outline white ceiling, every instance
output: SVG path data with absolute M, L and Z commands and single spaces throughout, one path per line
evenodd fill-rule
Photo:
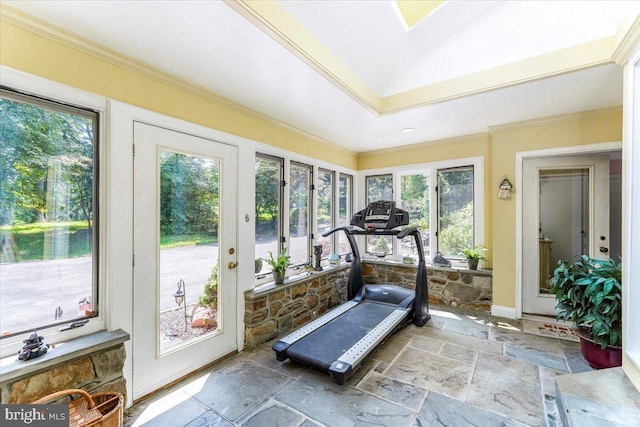
M 274 1 L 268 6 L 292 20 L 286 28 L 264 16 L 259 19 L 246 19 L 249 6 L 215 1 L 90 1 L 8 1 L 4 3 L 105 47 L 156 70 L 358 153 L 486 131 L 490 126 L 622 104 L 622 68 L 609 60 L 590 63 L 569 57 L 566 64 L 541 74 L 494 83 L 489 87 L 455 92 L 443 97 L 407 102 L 402 108 L 373 108 L 364 104 L 360 94 L 370 90 L 369 97 L 384 104 L 386 97 L 401 97 L 417 88 L 454 87 L 449 80 L 470 78 L 489 69 L 489 76 L 501 76 L 500 68 L 507 64 L 523 65 L 525 75 L 529 64 L 545 65 L 540 57 L 565 48 L 571 57 L 572 48 L 616 35 L 634 2 L 620 1 L 521 1 L 517 2 L 449 1 L 407 32 L 390 1 Z M 314 57 L 314 50 L 300 51 L 295 34 L 311 38 L 327 52 L 330 59 Z M 340 67 L 348 69 L 352 78 L 341 80 Z M 263 31 L 266 22 L 275 28 L 276 35 Z M 400 132 L 408 126 L 416 129 L 411 133 Z

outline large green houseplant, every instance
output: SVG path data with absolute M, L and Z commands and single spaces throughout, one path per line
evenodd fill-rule
M 276 284 L 283 284 L 286 270 L 292 264 L 290 260 L 290 256 L 286 254 L 286 247 L 274 258 L 272 251 L 269 251 L 270 258 L 265 260 L 272 268 L 274 280 Z
M 592 258 L 583 255 L 579 260 L 573 263 L 566 261 L 560 261 L 550 282 L 551 286 L 550 292 L 555 295 L 557 302 L 557 317 L 572 322 L 580 338 L 583 354 L 592 367 L 606 367 L 601 365 L 607 360 L 615 366 L 619 366 L 621 362 L 621 346 L 622 342 L 621 323 L 622 308 L 621 299 L 621 264 L 609 259 L 605 260 Z M 585 350 L 589 351 L 599 349 L 613 354 L 612 355 L 594 356 L 590 354 L 585 354 Z M 594 361 L 593 357 L 600 358 Z

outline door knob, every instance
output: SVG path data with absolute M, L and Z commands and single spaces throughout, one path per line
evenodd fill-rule
M 238 263 L 233 261 L 230 261 L 228 264 L 228 268 L 231 269 L 235 269 L 238 265 Z
M 609 251 L 608 248 L 604 247 L 600 247 L 599 250 L 602 253 L 607 253 Z

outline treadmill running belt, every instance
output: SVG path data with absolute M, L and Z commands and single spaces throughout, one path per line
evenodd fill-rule
M 331 365 L 336 360 L 397 308 L 397 305 L 392 305 L 368 301 L 364 301 L 312 333 L 293 344 L 287 350 L 287 356 L 291 359 L 327 373 Z

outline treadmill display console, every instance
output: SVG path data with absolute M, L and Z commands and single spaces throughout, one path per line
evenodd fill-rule
M 367 230 L 386 229 L 390 230 L 402 225 L 408 225 L 409 221 L 409 216 L 407 212 L 395 207 L 395 201 L 377 201 L 369 204 L 366 209 L 358 212 L 352 217 L 351 225 Z

